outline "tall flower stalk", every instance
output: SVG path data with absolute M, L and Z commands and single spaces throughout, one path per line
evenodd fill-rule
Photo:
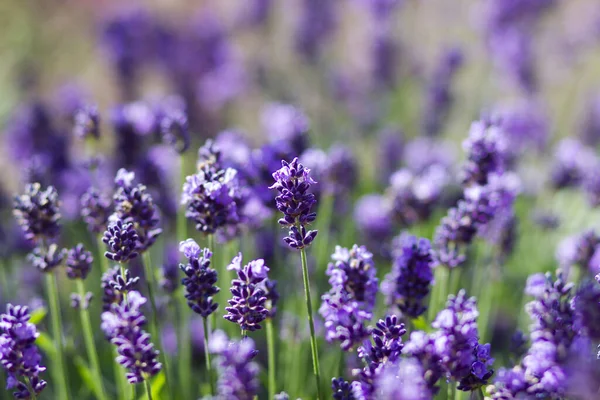
M 306 252 L 305 248 L 310 245 L 317 235 L 317 231 L 307 231 L 306 226 L 316 220 L 316 214 L 310 210 L 317 203 L 313 193 L 308 192 L 309 187 L 316 182 L 310 177 L 309 170 L 299 163 L 298 158 L 294 158 L 292 162 L 282 161 L 282 168 L 272 173 L 275 183 L 269 188 L 278 190 L 279 194 L 276 198 L 276 208 L 285 215 L 278 221 L 281 226 L 290 228 L 288 236 L 283 239 L 290 248 L 300 250 L 301 256 L 302 272 L 305 295 L 306 306 L 310 331 L 311 354 L 316 382 L 318 400 L 323 398 L 321 386 L 318 350 L 314 326 L 308 269 Z

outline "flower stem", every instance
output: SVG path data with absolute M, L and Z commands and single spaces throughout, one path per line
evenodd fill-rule
M 433 321 L 439 311 L 443 308 L 443 304 L 444 300 L 447 295 L 446 291 L 448 286 L 448 282 L 449 274 L 448 268 L 442 265 L 436 267 L 434 272 L 435 276 L 435 284 L 433 287 L 430 299 L 430 302 L 428 316 L 429 321 Z
M 146 393 L 147 399 L 148 400 L 152 400 L 152 395 L 150 385 L 148 379 L 144 379 L 144 385 Z
M 67 375 L 64 363 L 64 355 L 65 351 L 62 338 L 62 325 L 56 280 L 53 272 L 49 272 L 45 274 L 46 276 L 46 284 L 52 322 L 52 330 L 56 348 L 55 361 L 54 359 L 55 365 L 53 369 L 55 382 L 57 387 L 58 398 L 68 400 L 69 398 L 67 379 Z
M 333 218 L 333 214 L 334 198 L 333 194 L 325 194 L 319 206 L 319 215 L 324 217 L 319 219 L 317 223 L 321 222 L 322 225 L 317 226 L 319 232 L 325 232 L 325 235 L 320 236 L 320 240 L 315 243 L 316 249 L 316 259 L 319 266 L 324 266 L 321 268 L 326 268 L 327 264 L 329 242 L 331 222 Z
M 315 333 L 312 309 L 308 271 L 306 252 L 304 248 L 299 251 L 301 252 L 302 270 L 307 312 L 311 338 L 310 339 L 313 366 L 313 370 L 315 375 L 317 390 L 317 399 L 323 399 L 321 387 L 320 372 L 317 343 Z
M 80 313 L 81 321 L 84 334 L 84 339 L 87 352 L 93 375 L 94 375 L 96 396 L 101 400 L 107 400 L 106 393 L 104 388 L 100 365 L 94 341 L 88 308 L 81 306 Z M 85 296 L 85 290 L 83 282 L 81 279 L 77 279 L 76 282 L 78 289 L 80 299 L 83 303 Z
M 209 331 L 207 318 L 203 318 L 204 342 L 205 360 L 208 378 L 209 378 L 209 383 L 212 397 L 215 395 L 215 387 L 213 378 L 212 367 L 209 348 Z
M 28 377 L 25 377 L 26 386 L 27 386 L 30 395 L 31 395 L 30 399 L 32 400 L 36 400 L 37 398 L 36 392 L 35 391 Z
M 170 383 L 169 366 L 169 360 L 162 347 L 160 324 L 158 322 L 158 313 L 155 300 L 154 289 L 156 286 L 156 278 L 152 268 L 151 259 L 149 251 L 145 251 L 143 254 L 143 262 L 145 270 L 147 287 L 151 305 L 152 312 L 152 316 L 150 320 L 150 326 L 151 334 L 155 341 L 158 350 L 162 356 L 166 382 L 167 390 L 171 396 L 173 396 L 172 387 Z
M 268 391 L 269 399 L 273 399 L 275 395 L 276 391 L 276 380 L 275 371 L 276 367 L 275 362 L 275 348 L 273 328 L 273 323 L 271 318 L 266 318 L 266 335 L 268 354 Z

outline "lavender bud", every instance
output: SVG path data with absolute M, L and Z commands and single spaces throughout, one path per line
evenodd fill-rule
M 86 250 L 81 243 L 67 252 L 66 265 L 66 270 L 67 276 L 71 279 L 86 279 L 92 267 L 93 261 L 92 253 Z

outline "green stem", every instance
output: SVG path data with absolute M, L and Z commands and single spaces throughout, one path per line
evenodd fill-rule
M 441 265 L 436 267 L 434 272 L 435 276 L 435 282 L 430 299 L 429 309 L 428 316 L 429 321 L 433 321 L 435 318 L 438 312 L 442 309 L 443 305 L 444 299 L 447 295 L 446 291 L 448 286 L 448 282 L 449 272 L 447 267 Z
M 31 395 L 30 399 L 32 400 L 36 400 L 37 398 L 36 392 L 35 391 L 28 377 L 25 377 L 26 386 L 27 386 L 30 395 Z
M 106 393 L 104 388 L 100 365 L 94 342 L 89 312 L 87 308 L 80 304 L 80 314 L 82 326 L 84 334 L 84 339 L 89 361 L 91 365 L 93 376 L 94 374 L 96 396 L 102 400 L 107 400 Z M 77 279 L 76 282 L 81 302 L 85 299 L 85 290 L 83 282 L 81 279 Z
M 469 399 L 470 400 L 484 400 L 484 396 L 481 388 L 479 388 L 475 390 L 470 392 Z
M 173 396 L 172 387 L 170 383 L 169 366 L 169 359 L 163 349 L 162 345 L 160 325 L 158 321 L 158 313 L 155 300 L 154 289 L 156 286 L 156 277 L 152 268 L 151 259 L 149 251 L 148 250 L 143 253 L 143 262 L 145 270 L 147 287 L 151 305 L 152 313 L 150 324 L 151 336 L 154 338 L 157 349 L 162 356 L 166 382 L 167 390 L 171 396 Z
M 55 360 L 53 361 L 56 363 L 53 369 L 55 382 L 57 386 L 58 398 L 68 400 L 69 398 L 67 380 L 67 375 L 64 362 L 64 357 L 65 351 L 62 338 L 62 324 L 56 279 L 53 272 L 49 272 L 45 274 L 46 276 L 46 281 L 52 324 L 52 330 L 56 348 Z
M 209 348 L 209 331 L 207 318 L 203 318 L 204 342 L 205 361 L 210 388 L 212 397 L 215 395 L 215 386 L 213 378 L 212 367 Z
M 301 252 L 302 270 L 307 312 L 311 338 L 310 339 L 313 366 L 313 370 L 315 375 L 317 390 L 317 399 L 324 399 L 321 388 L 320 371 L 318 355 L 318 351 L 313 318 L 309 279 L 306 252 L 304 248 L 299 251 Z
M 152 395 L 150 385 L 148 379 L 144 379 L 144 385 L 146 393 L 147 399 L 148 400 L 152 400 Z
M 316 259 L 320 270 L 324 270 L 327 265 L 327 260 L 328 256 L 327 253 L 329 245 L 329 239 L 331 235 L 329 233 L 333 215 L 334 197 L 332 194 L 326 194 L 322 199 L 318 211 L 320 216 L 324 218 L 317 220 L 322 223 L 317 225 L 317 230 L 321 232 L 320 239 L 316 244 Z
M 275 395 L 276 391 L 276 380 L 275 371 L 276 367 L 275 362 L 275 348 L 273 327 L 273 323 L 271 318 L 266 318 L 266 335 L 268 354 L 268 391 L 269 399 L 273 399 Z

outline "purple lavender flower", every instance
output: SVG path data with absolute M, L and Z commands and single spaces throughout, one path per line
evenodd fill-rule
M 444 373 L 441 362 L 441 358 L 436 349 L 436 338 L 434 334 L 430 335 L 422 331 L 413 331 L 411 334 L 402 351 L 403 354 L 418 360 L 421 367 L 427 388 L 430 393 L 435 394 L 439 391 L 437 383 Z
M 212 141 L 208 141 L 199 151 L 198 173 L 187 177 L 183 187 L 181 203 L 186 206 L 186 217 L 194 222 L 197 230 L 206 234 L 214 234 L 220 229 L 229 226 L 236 226 L 240 221 L 240 211 L 238 205 L 240 194 L 237 177 L 237 171 L 231 168 L 223 169 L 221 163 L 221 152 L 215 148 Z
M 262 112 L 261 119 L 262 125 L 267 137 L 274 143 L 285 144 L 296 157 L 308 148 L 308 132 L 310 128 L 310 122 L 308 118 L 301 109 L 288 104 L 273 103 L 267 105 Z
M 53 271 L 58 266 L 62 264 L 67 250 L 58 247 L 54 242 L 46 248 L 38 246 L 28 255 L 28 259 L 31 263 L 31 264 L 42 272 L 48 273 Z
M 174 148 L 177 153 L 182 154 L 189 148 L 190 142 L 190 136 L 187 116 L 182 106 L 170 106 L 162 110 L 159 124 L 162 141 L 166 144 Z
M 463 54 L 460 48 L 451 48 L 445 50 L 441 55 L 430 82 L 429 82 L 425 99 L 424 113 L 422 119 L 422 128 L 425 134 L 429 136 L 437 136 L 441 131 L 454 102 L 454 97 L 451 88 L 452 80 L 463 63 Z
M 563 269 L 567 270 L 573 266 L 577 266 L 585 272 L 595 273 L 600 272 L 600 264 L 597 263 L 597 256 L 600 243 L 600 238 L 593 229 L 565 239 L 559 243 L 556 254 L 557 260 Z
M 494 384 L 488 387 L 488 392 L 492 395 L 492 399 L 497 400 L 502 400 L 523 398 L 527 398 L 527 393 L 528 383 L 523 368 L 519 366 L 509 369 L 500 369 L 497 374 Z
M 370 334 L 364 324 L 371 320 L 378 286 L 378 282 L 372 254 L 363 246 L 354 245 L 350 250 L 337 246 L 332 258 L 333 262 L 328 265 L 327 273 L 331 287 L 330 291 L 321 297 L 323 302 L 319 310 L 325 321 L 326 337 L 327 341 L 340 341 L 343 350 L 348 351 Z
M 580 185 L 586 172 L 594 162 L 596 158 L 592 150 L 588 148 L 578 141 L 574 139 L 567 138 L 562 140 L 557 144 L 554 156 L 554 162 L 551 169 L 551 183 L 557 189 L 569 187 L 575 187 Z
M 356 400 L 352 392 L 351 384 L 345 380 L 341 377 L 337 378 L 333 378 L 331 386 L 333 394 L 333 400 Z
M 50 186 L 43 191 L 39 183 L 33 183 L 26 186 L 24 194 L 15 196 L 14 200 L 13 213 L 17 221 L 25 233 L 25 238 L 33 242 L 38 240 L 53 239 L 60 233 L 60 226 L 59 221 L 61 216 L 59 209 L 60 204 L 57 191 L 54 187 Z
M 511 156 L 514 156 L 516 152 L 522 150 L 528 146 L 532 146 L 534 149 L 541 150 L 545 148 L 550 134 L 550 128 L 549 119 L 540 103 L 530 100 L 523 100 L 513 104 L 503 106 L 495 110 L 493 114 L 498 123 L 501 127 L 509 143 L 508 148 Z
M 90 187 L 81 197 L 80 201 L 81 211 L 81 216 L 90 231 L 97 234 L 103 232 L 107 229 L 108 220 L 111 213 L 111 203 L 109 198 L 101 193 L 94 187 Z
M 503 173 L 506 167 L 506 143 L 502 129 L 497 125 L 484 120 L 473 122 L 469 132 L 469 137 L 463 144 L 464 149 L 468 156 L 468 160 L 463 168 L 462 184 L 467 185 L 471 185 L 476 184 L 485 185 L 488 181 L 489 174 L 499 174 Z
M 489 367 L 493 364 L 494 360 L 491 356 L 490 349 L 490 344 L 480 345 L 482 344 L 478 344 L 472 349 L 475 356 L 475 361 L 472 363 L 470 373 L 459 382 L 457 389 L 464 391 L 474 391 L 487 384 L 494 372 L 495 371 Z
M 166 245 L 164 251 L 163 262 L 160 268 L 161 270 L 161 278 L 159 284 L 161 288 L 166 292 L 164 293 L 172 294 L 176 291 L 180 284 L 179 273 L 179 262 L 180 254 L 177 245 L 171 243 Z
M 324 181 L 327 191 L 339 196 L 346 195 L 351 192 L 356 185 L 358 180 L 358 168 L 356 159 L 351 150 L 347 147 L 343 145 L 335 145 L 330 148 L 327 158 L 324 174 Z
M 34 324 L 30 323 L 30 316 L 28 307 L 7 305 L 7 313 L 0 315 L 0 363 L 7 373 L 7 384 L 6 389 L 15 389 L 14 398 L 28 399 L 41 393 L 46 386 L 46 382 L 38 376 L 47 369 L 41 365 L 41 355 L 34 343 L 39 335 Z M 35 392 L 31 393 L 30 388 Z
M 132 223 L 125 223 L 119 219 L 110 223 L 102 239 L 102 240 L 107 246 L 107 251 L 103 254 L 109 259 L 120 263 L 122 262 L 126 262 L 138 256 L 137 245 L 139 238 L 137 232 Z
M 588 99 L 584 116 L 580 129 L 579 136 L 584 143 L 589 146 L 596 147 L 600 141 L 600 98 L 597 94 L 592 98 Z
M 127 269 L 124 270 L 124 275 L 121 274 L 121 270 L 119 266 L 115 266 L 103 274 L 101 280 L 101 287 L 103 291 L 102 297 L 103 311 L 110 311 L 111 307 L 113 303 L 120 304 L 125 294 L 136 286 L 139 281 L 140 277 L 132 277 L 130 271 Z
M 380 320 L 379 320 L 372 332 L 373 341 L 365 341 L 363 346 L 359 347 L 358 354 L 366 365 L 361 369 L 356 369 L 352 372 L 359 379 L 351 384 L 354 397 L 359 400 L 365 400 L 370 399 L 374 395 L 376 379 L 380 376 L 381 372 L 386 365 L 392 364 L 399 360 L 403 348 L 402 337 L 406 332 L 403 323 L 399 323 L 396 316 L 392 315 Z
M 466 291 L 462 290 L 456 296 L 450 295 L 445 309 L 440 312 L 431 326 L 439 330 L 435 333 L 435 348 L 441 358 L 441 364 L 448 378 L 458 381 L 467 378 L 470 374 L 474 363 L 478 361 L 474 350 L 478 344 L 478 335 L 477 322 L 478 312 L 475 297 L 467 298 Z
M 254 341 L 249 337 L 237 342 L 230 342 L 223 331 L 215 331 L 211 338 L 209 351 L 217 355 L 215 363 L 219 372 L 218 387 L 218 396 L 221 398 L 245 400 L 251 400 L 257 395 L 259 388 L 258 374 L 260 369 L 258 364 L 253 360 L 258 352 L 255 348 Z
M 297 49 L 306 61 L 313 63 L 317 61 L 324 43 L 332 34 L 336 25 L 336 3 L 322 3 L 317 0 L 302 0 L 302 7 L 295 35 L 295 45 Z
M 600 340 L 600 286 L 596 282 L 588 281 L 584 281 L 577 290 L 571 302 L 571 306 L 575 313 L 575 329 L 582 335 L 586 336 L 595 341 Z
M 187 239 L 186 241 L 182 241 L 179 246 L 179 251 L 183 253 L 188 260 L 188 264 L 180 264 L 179 268 L 185 273 L 186 277 L 181 280 L 186 289 L 185 297 L 188 301 L 189 307 L 195 312 L 206 318 L 216 310 L 218 306 L 214 301 L 213 297 L 221 290 L 215 285 L 217 281 L 217 273 L 214 269 L 210 268 L 212 253 L 208 248 L 201 249 L 193 239 Z
M 384 197 L 376 194 L 370 194 L 362 197 L 356 202 L 354 212 L 354 219 L 359 230 L 365 238 L 381 243 L 389 239 L 392 233 L 392 225 L 391 206 Z
M 420 363 L 414 358 L 407 358 L 393 364 L 387 364 L 383 369 L 376 380 L 375 385 L 376 395 L 378 399 L 387 400 L 428 400 L 433 398 L 428 389 L 425 381 Z
M 127 302 L 113 303 L 110 311 L 102 312 L 102 322 L 101 327 L 111 342 L 116 346 L 119 355 L 116 359 L 119 364 L 128 370 L 126 375 L 129 383 L 134 384 L 140 383 L 156 374 L 163 368 L 158 359 L 158 352 L 150 341 L 150 335 L 143 330 L 146 320 L 140 309 L 146 303 L 146 299 L 137 291 L 130 291 L 127 296 Z
M 75 136 L 80 139 L 92 138 L 99 139 L 100 135 L 100 119 L 97 106 L 91 105 L 85 105 L 77 110 L 74 115 L 74 125 L 73 132 Z
M 371 54 L 372 60 L 371 73 L 374 86 L 379 89 L 385 89 L 396 86 L 396 74 L 398 55 L 398 45 L 394 39 L 390 29 L 384 28 L 378 30 L 374 35 L 371 42 Z
M 153 244 L 158 236 L 162 233 L 162 229 L 157 227 L 160 221 L 158 211 L 146 186 L 141 184 L 134 185 L 135 174 L 124 169 L 120 169 L 115 178 L 115 183 L 117 186 L 113 199 L 115 203 L 115 214 L 117 218 L 133 225 L 138 236 L 136 250 L 139 252 L 145 252 Z
M 225 308 L 228 313 L 223 317 L 228 321 L 239 324 L 242 331 L 254 331 L 261 328 L 260 323 L 267 318 L 269 311 L 265 307 L 267 299 L 261 285 L 267 277 L 268 267 L 264 264 L 264 260 L 260 259 L 251 261 L 245 266 L 241 267 L 242 255 L 240 252 L 228 267 L 228 270 L 234 270 L 239 278 L 232 280 L 232 286 L 230 290 L 233 296 L 228 302 L 230 306 Z
M 282 159 L 282 168 L 273 173 L 273 177 L 276 183 L 269 188 L 278 190 L 279 194 L 276 198 L 276 203 L 277 209 L 285 215 L 278 221 L 280 225 L 290 228 L 289 235 L 284 238 L 285 243 L 292 249 L 302 249 L 310 245 L 316 236 L 318 231 L 306 231 L 305 226 L 313 222 L 316 218 L 316 213 L 311 212 L 311 208 L 315 205 L 316 201 L 313 193 L 307 192 L 311 185 L 315 183 L 310 176 L 310 171 L 298 162 L 298 158 L 294 158 L 291 164 Z
M 427 308 L 424 304 L 424 300 L 428 296 L 433 278 L 432 266 L 433 262 L 431 246 L 428 240 L 423 238 L 418 239 L 413 235 L 403 234 L 398 238 L 398 246 L 393 253 L 394 259 L 391 272 L 387 274 L 382 285 L 382 291 L 386 297 L 386 303 L 388 307 L 398 307 L 401 312 L 410 318 L 416 318 L 423 314 Z
M 379 172 L 378 176 L 381 182 L 387 183 L 390 177 L 394 171 L 398 170 L 402 158 L 404 143 L 403 134 L 400 130 L 389 127 L 382 130 L 378 133 L 378 152 L 377 163 Z
M 79 243 L 78 245 L 67 252 L 66 262 L 65 263 L 67 276 L 71 279 L 86 279 L 92 267 L 93 261 L 92 253 L 88 251 L 84 248 L 83 244 Z

